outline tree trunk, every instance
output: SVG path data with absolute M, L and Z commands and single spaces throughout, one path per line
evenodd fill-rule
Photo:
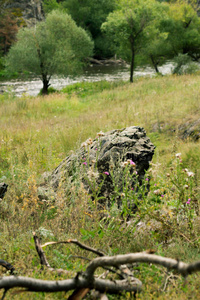
M 152 55 L 150 57 L 154 68 L 157 74 L 158 72 L 159 74 L 158 66 L 154 59 Z
M 130 82 L 133 82 L 133 76 L 134 68 L 135 54 L 134 44 L 134 40 L 132 41 L 131 42 L 131 52 L 132 54 L 131 61 L 130 76 Z
M 42 90 L 42 95 L 47 95 L 48 93 L 48 87 L 50 86 L 49 81 L 49 79 L 47 79 L 47 75 L 46 74 L 42 74 L 43 87 Z

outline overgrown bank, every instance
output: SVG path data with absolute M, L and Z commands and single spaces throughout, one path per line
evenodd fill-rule
M 111 89 L 106 86 L 97 87 L 91 92 L 87 85 L 71 90 L 69 94 L 54 94 L 44 97 L 30 98 L 26 97 L 16 98 L 12 95 L 0 96 L 0 125 L 1 129 L 0 148 L 0 178 L 9 184 L 8 192 L 0 204 L 2 230 L 0 251 L 1 257 L 14 265 L 19 275 L 33 276 L 37 278 L 54 279 L 58 276 L 44 271 L 40 274 L 38 257 L 35 252 L 32 234 L 34 230 L 41 235 L 43 242 L 51 240 L 64 240 L 70 238 L 76 238 L 93 247 L 101 249 L 109 255 L 147 250 L 152 247 L 157 253 L 186 261 L 194 261 L 199 259 L 199 180 L 200 158 L 199 140 L 192 135 L 182 140 L 184 129 L 199 120 L 199 76 L 178 76 L 149 79 L 140 79 L 133 84 L 125 83 Z M 151 230 L 136 231 L 136 225 L 129 225 L 123 222 L 115 208 L 109 212 L 110 218 L 106 222 L 101 220 L 97 210 L 93 207 L 92 214 L 85 211 L 89 202 L 91 207 L 90 197 L 79 184 L 70 187 L 66 196 L 61 188 L 56 202 L 41 202 L 37 195 L 37 185 L 42 182 L 41 174 L 54 169 L 62 159 L 89 137 L 94 138 L 97 132 L 126 127 L 134 125 L 143 126 L 156 147 L 152 168 L 151 193 L 145 198 L 137 217 L 137 221 L 145 222 L 153 219 L 153 224 L 148 225 Z M 144 282 L 144 292 L 137 299 L 192 299 L 197 298 L 199 289 L 199 275 L 192 275 L 188 280 L 188 284 L 183 287 L 181 277 L 172 275 L 164 292 L 160 291 L 166 275 L 161 268 L 143 265 L 136 268 L 134 275 Z M 52 267 L 67 269 L 73 274 L 74 270 L 83 270 L 87 262 L 71 256 L 80 255 L 88 257 L 88 253 L 71 246 L 59 245 L 45 250 Z M 34 299 L 63 299 L 64 293 L 53 295 L 28 295 Z M 26 299 L 27 293 L 15 295 L 15 299 Z M 190 177 L 184 169 L 195 174 Z M 198 124 L 195 130 L 198 134 Z M 162 210 L 162 214 L 156 214 Z M 73 202 L 70 206 L 69 200 Z

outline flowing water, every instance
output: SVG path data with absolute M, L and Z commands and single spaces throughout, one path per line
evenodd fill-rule
M 68 85 L 79 82 L 88 81 L 93 81 L 108 80 L 106 81 L 122 80 L 126 81 L 129 80 L 130 74 L 130 70 L 129 66 L 121 65 L 92 65 L 94 66 L 87 67 L 84 72 L 81 76 L 70 77 L 61 77 L 63 78 L 56 77 L 52 77 L 50 82 L 52 87 L 59 90 Z M 15 93 L 19 98 L 23 94 L 27 94 L 32 96 L 36 96 L 40 91 L 42 87 L 42 81 L 38 78 L 33 78 L 29 80 L 16 80 L 6 81 L 0 82 L 0 91 L 11 91 Z M 146 67 L 144 68 L 139 68 L 134 71 L 134 76 L 155 76 L 155 71 L 150 67 Z M 172 68 L 172 64 L 168 63 L 158 69 L 164 75 L 170 73 Z

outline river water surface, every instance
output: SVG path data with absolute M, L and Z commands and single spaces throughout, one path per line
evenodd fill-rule
M 79 82 L 88 81 L 93 81 L 108 80 L 106 81 L 122 80 L 126 81 L 129 80 L 130 74 L 130 69 L 128 65 L 94 65 L 86 68 L 81 76 L 70 77 L 61 77 L 63 78 L 56 77 L 52 77 L 50 82 L 52 87 L 59 90 L 68 85 Z M 42 81 L 38 78 L 31 78 L 33 79 L 23 81 L 21 80 L 16 80 L 6 81 L 0 82 L 0 91 L 11 91 L 15 93 L 19 98 L 23 94 L 27 94 L 32 96 L 36 96 L 40 91 L 42 87 Z M 149 67 L 139 68 L 135 70 L 134 75 L 135 77 L 140 76 L 154 76 L 155 72 L 153 68 Z M 158 69 L 164 75 L 170 73 L 172 68 L 172 64 L 168 63 Z

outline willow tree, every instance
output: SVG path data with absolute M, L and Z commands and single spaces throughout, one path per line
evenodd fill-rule
M 116 50 L 122 58 L 131 63 L 130 74 L 130 81 L 133 82 L 133 75 L 135 64 L 135 55 L 140 52 L 142 48 L 146 47 L 146 42 L 149 41 L 148 35 L 157 17 L 159 17 L 162 10 L 162 4 L 154 0 L 119 0 L 119 9 L 109 14 L 106 22 L 102 26 L 102 30 L 106 32 L 109 36 L 115 40 L 116 46 Z
M 28 71 L 40 77 L 43 83 L 42 93 L 47 95 L 50 81 L 52 75 L 68 75 L 77 74 L 83 67 L 85 58 L 92 55 L 93 43 L 85 31 L 85 30 L 77 26 L 70 16 L 60 11 L 54 11 L 48 15 L 45 21 L 39 23 L 33 28 L 24 28 L 19 31 L 17 37 L 17 41 L 11 48 L 8 54 L 6 61 L 7 68 L 12 71 Z

